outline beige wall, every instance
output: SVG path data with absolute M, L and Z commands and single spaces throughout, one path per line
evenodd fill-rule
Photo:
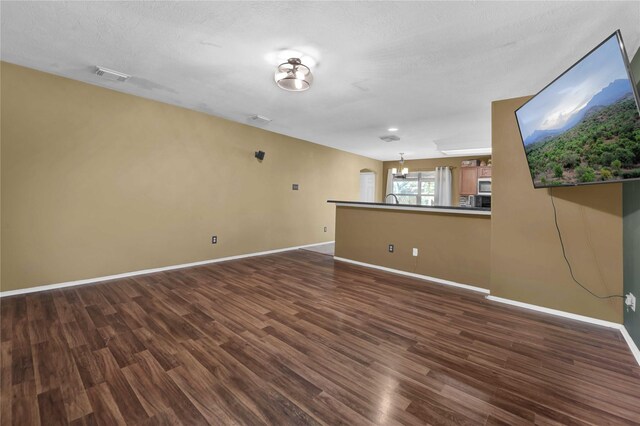
M 548 189 L 534 189 L 530 177 L 513 112 L 529 98 L 525 97 L 492 102 L 493 181 L 492 192 L 491 280 L 491 295 L 620 323 L 622 319 L 622 299 L 599 300 L 590 295 L 572 281 L 563 258 L 553 219 L 553 212 Z M 600 185 L 554 189 L 559 221 L 568 255 L 578 280 L 600 295 L 621 294 L 623 281 L 622 246 L 622 198 L 621 184 Z
M 490 258 L 491 220 L 490 216 L 426 213 L 380 209 L 372 209 L 345 207 L 337 207 L 336 236 L 336 256 L 367 263 L 485 288 L 489 288 L 490 276 Z M 388 252 L 388 244 L 395 244 L 394 254 Z M 418 248 L 419 257 L 413 257 L 412 248 Z
M 459 203 L 460 181 L 460 165 L 463 160 L 479 159 L 487 161 L 491 156 L 472 156 L 470 157 L 453 157 L 429 159 L 405 160 L 405 166 L 411 171 L 431 171 L 436 169 L 436 167 L 442 167 L 447 166 L 452 167 L 452 204 L 457 207 Z M 385 161 L 383 164 L 383 178 L 380 196 L 384 198 L 385 194 L 388 170 L 394 167 L 399 168 L 399 161 Z
M 2 291 L 10 290 L 287 247 L 334 240 L 334 208 L 326 199 L 357 199 L 359 192 L 359 171 L 366 168 L 378 172 L 378 184 L 381 188 L 381 162 L 185 109 L 140 98 L 2 62 L 1 103 Z M 260 164 L 252 154 L 259 149 L 266 152 L 266 159 Z M 220 242 L 213 246 L 209 239 L 216 233 Z M 300 184 L 300 191 L 290 190 L 293 183 Z

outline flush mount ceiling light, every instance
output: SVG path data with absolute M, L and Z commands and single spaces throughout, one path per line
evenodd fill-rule
M 398 128 L 394 127 L 389 127 L 391 128 L 386 129 L 391 132 L 395 132 L 399 130 Z
M 274 78 L 277 85 L 281 88 L 288 91 L 304 91 L 309 89 L 311 84 L 313 81 L 313 76 L 308 66 L 304 65 L 299 58 L 289 58 L 287 62 L 280 64 L 276 70 Z
M 315 49 L 309 46 L 303 46 L 295 48 L 287 48 L 269 52 L 264 57 L 269 64 L 276 66 L 286 61 L 290 58 L 298 58 L 304 64 L 311 69 L 314 69 L 318 63 L 319 52 Z

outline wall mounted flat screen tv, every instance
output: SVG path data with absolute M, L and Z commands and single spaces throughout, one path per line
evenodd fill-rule
M 522 106 L 515 113 L 533 183 L 535 188 L 618 182 L 640 178 L 640 103 L 619 30 L 609 37 Z

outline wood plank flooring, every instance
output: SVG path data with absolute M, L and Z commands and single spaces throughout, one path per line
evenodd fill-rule
M 331 257 L 302 250 L 47 292 L 1 299 L 1 425 L 228 424 L 271 425 L 464 424 L 638 424 L 640 420 L 640 371 L 618 331 L 557 318 L 486 301 L 482 295 L 333 261 Z

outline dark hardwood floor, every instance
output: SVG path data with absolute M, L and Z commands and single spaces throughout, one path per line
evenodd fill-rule
M 332 261 L 331 257 L 304 251 L 296 251 L 59 290 L 5 298 L 1 302 L 1 425 L 111 424 L 275 424 L 351 424 L 638 424 L 640 420 L 640 370 L 618 331 L 565 320 L 486 301 L 483 295 Z

